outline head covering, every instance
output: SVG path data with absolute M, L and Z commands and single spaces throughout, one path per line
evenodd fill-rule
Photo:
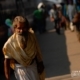
M 25 18 L 22 16 L 16 16 L 13 21 L 13 28 L 16 24 L 17 26 L 17 23 L 22 22 L 26 22 L 26 18 Z
M 45 5 L 41 2 L 40 2 L 37 7 L 39 10 L 41 7 L 41 6 Z
M 26 17 L 22 16 L 16 16 L 13 21 L 13 25 L 12 23 L 13 27 L 14 28 L 15 28 L 19 22 L 23 22 L 25 25 L 28 31 L 30 27 L 29 22 Z
M 6 18 L 5 23 L 8 27 L 12 27 L 12 21 L 10 19 L 7 19 Z
M 59 4 L 56 4 L 57 8 L 61 8 L 63 7 Z

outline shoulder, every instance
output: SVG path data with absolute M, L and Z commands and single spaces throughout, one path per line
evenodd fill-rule
M 33 38 L 34 40 L 36 37 L 35 33 L 29 32 L 28 35 L 29 33 L 29 37 Z
M 13 35 L 9 37 L 8 41 L 11 42 L 15 40 L 16 36 L 15 32 Z
M 34 33 L 33 33 L 29 31 L 28 34 L 29 36 L 34 37 Z
M 15 34 L 13 34 L 13 35 L 9 37 L 7 41 L 5 42 L 4 46 L 7 46 L 13 42 L 15 38 Z
M 29 30 L 30 33 L 34 34 L 34 31 L 31 27 Z

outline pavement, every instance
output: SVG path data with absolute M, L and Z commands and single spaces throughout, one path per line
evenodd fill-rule
M 61 35 L 57 35 L 55 32 L 53 33 L 48 34 L 49 36 L 46 37 L 48 38 L 44 39 L 48 41 L 42 44 L 45 45 L 45 49 L 44 46 L 42 49 L 44 62 L 45 66 L 46 74 L 46 80 L 80 80 L 80 67 L 79 63 L 80 59 L 80 51 L 79 46 L 80 48 L 80 43 L 78 42 L 77 37 L 75 32 L 72 32 L 68 30 L 66 31 Z M 49 42 L 47 39 L 51 39 L 50 40 Z M 50 37 L 51 34 L 51 36 L 52 36 L 54 37 Z
M 47 19 L 47 28 L 46 26 L 47 32 L 43 34 L 36 34 L 41 50 L 43 58 L 43 60 L 45 68 L 46 76 L 45 80 L 80 80 L 80 44 L 77 39 L 76 32 L 74 32 L 76 31 L 72 32 L 69 30 L 63 31 L 65 30 L 61 29 L 61 35 L 58 35 L 55 31 L 53 25 L 55 25 L 48 20 L 50 19 Z M 12 74 L 11 79 L 12 80 L 16 80 Z M 0 80 L 6 80 L 2 78 L 4 78 L 1 74 L 1 78 Z
M 61 28 L 61 32 L 62 34 L 60 35 L 56 34 L 55 30 L 52 28 L 55 28 L 51 25 L 55 25 L 48 20 L 50 19 L 46 20 L 48 21 L 47 24 L 47 28 L 46 28 L 48 32 L 42 35 L 37 35 L 38 40 L 39 42 L 43 57 L 44 65 L 45 65 L 46 79 L 44 80 L 80 80 L 80 61 L 79 63 L 80 59 L 80 44 L 77 38 L 75 30 L 74 32 L 69 31 L 71 30 L 66 30 L 66 31 L 62 29 Z

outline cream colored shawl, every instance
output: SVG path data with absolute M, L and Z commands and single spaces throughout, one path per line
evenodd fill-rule
M 24 43 L 28 45 L 27 46 L 24 50 L 19 46 L 19 43 L 17 39 L 16 38 L 16 34 L 14 33 L 8 40 L 5 44 L 3 48 L 4 57 L 5 56 L 10 56 L 8 57 L 17 61 L 17 62 L 24 66 L 26 66 L 30 65 L 32 61 L 35 57 L 36 55 L 38 60 L 38 61 L 42 61 L 42 57 L 38 44 L 34 34 L 29 32 L 28 35 L 28 39 L 27 43 Z

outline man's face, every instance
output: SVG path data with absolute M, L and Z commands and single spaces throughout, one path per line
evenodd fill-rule
M 19 22 L 16 27 L 15 30 L 16 33 L 20 35 L 24 35 L 27 34 L 27 30 L 28 32 L 27 27 L 26 25 L 25 27 L 25 23 L 21 22 Z

